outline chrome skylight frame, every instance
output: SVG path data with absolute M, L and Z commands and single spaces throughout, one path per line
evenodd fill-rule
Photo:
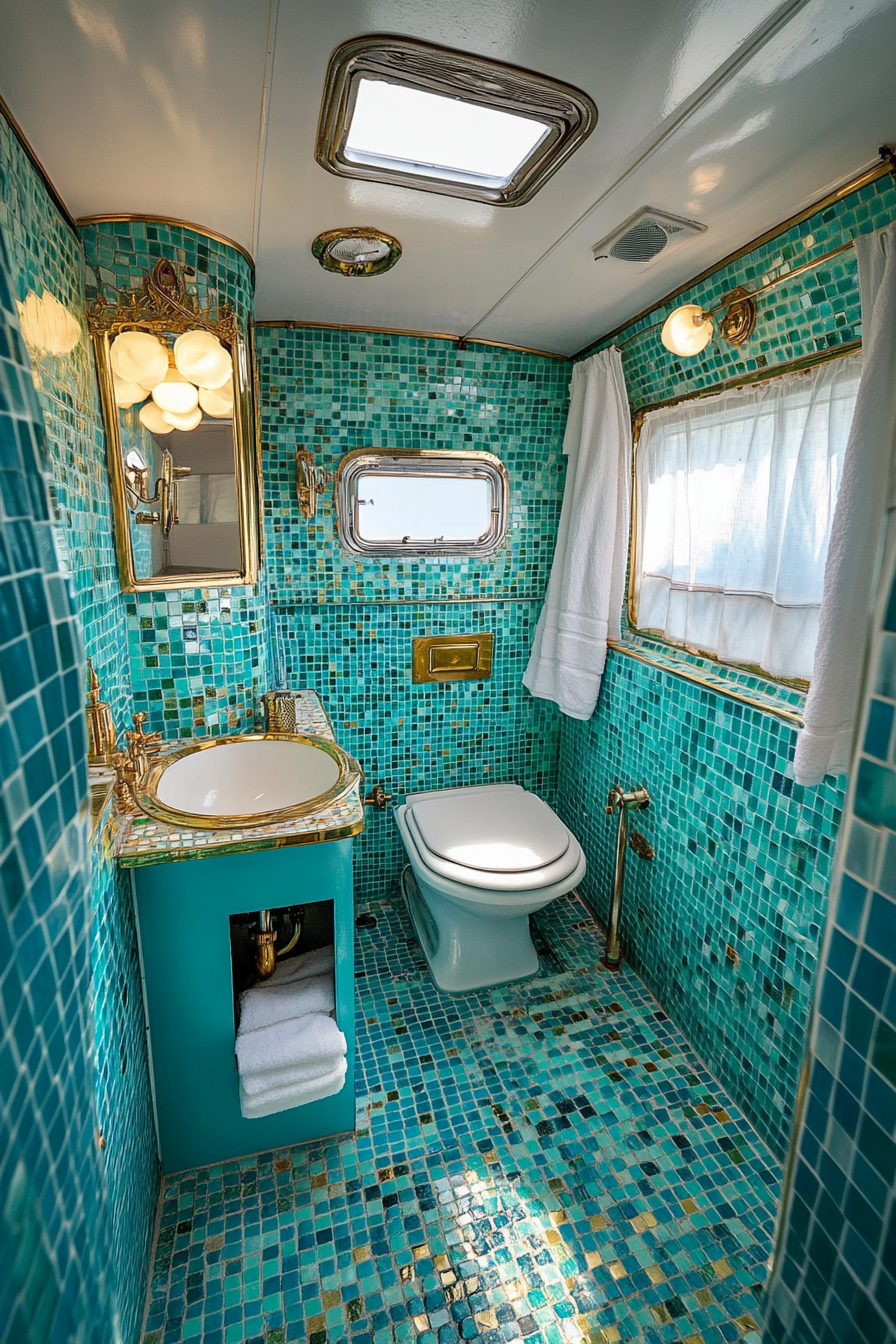
M 580 90 L 552 78 L 483 58 L 399 36 L 373 35 L 346 42 L 333 53 L 328 68 L 318 129 L 315 159 L 324 169 L 339 176 L 380 182 L 503 206 L 518 206 L 528 202 L 592 132 L 599 116 L 593 100 Z M 347 157 L 346 142 L 354 111 L 357 86 L 362 78 L 389 82 L 547 123 L 549 130 L 505 185 L 460 180 L 456 169 L 444 177 L 430 177 L 388 164 L 363 163 Z

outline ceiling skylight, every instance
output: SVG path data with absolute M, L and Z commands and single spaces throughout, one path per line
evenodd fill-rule
M 484 201 L 497 205 L 519 205 L 530 199 L 594 128 L 598 112 L 587 94 L 549 78 L 473 56 L 406 39 L 373 37 L 350 41 L 335 52 L 329 65 L 318 133 L 316 160 L 330 172 Z
M 485 182 L 496 187 L 504 187 L 551 129 L 547 124 L 475 103 L 447 97 L 398 84 L 362 78 L 358 82 L 355 105 L 345 145 L 346 158 L 355 163 L 392 164 L 408 172 L 431 177 L 451 177 L 460 181 Z

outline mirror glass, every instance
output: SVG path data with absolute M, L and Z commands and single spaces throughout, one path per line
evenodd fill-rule
M 239 489 L 239 453 L 232 412 L 228 417 L 210 417 L 205 412 L 197 425 L 189 431 L 174 428 L 155 433 L 139 420 L 143 404 L 117 408 L 128 500 L 128 525 L 136 580 L 241 571 L 243 560 L 240 530 Z M 164 504 L 171 509 L 172 520 L 169 528 L 159 514 Z M 170 500 L 163 498 L 170 490 Z
M 384 450 L 359 450 L 344 457 L 336 480 L 340 536 L 348 550 L 377 555 L 420 554 L 490 554 L 504 542 L 507 522 L 507 475 L 499 459 L 492 454 L 475 452 L 391 452 Z
M 223 304 L 215 311 L 201 309 L 172 262 L 162 259 L 144 279 L 142 290 L 119 291 L 117 306 L 101 297 L 87 315 L 94 341 L 106 432 L 117 550 L 123 590 L 191 588 L 256 582 L 259 556 L 256 460 L 256 420 L 247 340 L 232 310 Z

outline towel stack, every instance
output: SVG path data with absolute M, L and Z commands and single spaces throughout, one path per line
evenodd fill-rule
M 345 1037 L 329 1014 L 335 1007 L 334 984 L 334 949 L 331 945 L 280 963 L 266 982 L 240 994 L 241 1022 L 235 1045 L 240 1078 L 240 1102 L 243 1118 L 257 1118 L 327 1097 L 342 1089 L 347 1067 Z

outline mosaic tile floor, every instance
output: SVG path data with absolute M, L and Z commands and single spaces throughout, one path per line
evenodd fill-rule
M 542 975 L 524 984 L 455 998 L 436 991 L 403 911 L 395 901 L 370 905 L 377 927 L 358 931 L 359 1133 L 166 1178 L 144 1344 L 289 1344 L 457 1344 L 461 1340 L 489 1344 L 600 1344 L 618 1341 L 760 1344 L 760 1290 L 771 1245 L 781 1172 L 773 1158 L 638 979 L 628 971 L 614 978 L 598 969 L 601 939 L 575 897 L 567 897 L 536 916 Z

